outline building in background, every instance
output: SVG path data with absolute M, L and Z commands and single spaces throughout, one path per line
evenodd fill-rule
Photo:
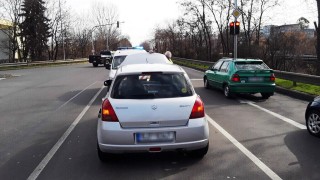
M 315 29 L 302 29 L 300 24 L 287 24 L 279 26 L 273 25 L 268 25 L 263 27 L 260 31 L 263 37 L 268 38 L 272 33 L 276 34 L 280 33 L 295 32 L 301 32 L 305 34 L 308 38 L 314 38 L 315 36 Z
M 12 27 L 12 23 L 11 22 L 6 20 L 1 20 L 0 18 L 0 63 L 8 61 L 10 57 L 10 41 L 9 37 L 10 31 L 10 27 Z

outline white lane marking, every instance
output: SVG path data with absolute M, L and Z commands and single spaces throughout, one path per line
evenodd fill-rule
M 261 161 L 252 153 L 247 149 L 231 135 L 225 130 L 209 116 L 206 113 L 206 117 L 210 124 L 220 131 L 227 139 L 231 142 L 243 153 L 255 164 L 267 175 L 272 179 L 275 180 L 280 180 L 281 178 L 267 166 Z
M 40 174 L 55 154 L 73 130 L 88 110 L 93 103 L 104 88 L 104 85 L 95 95 L 90 101 L 88 104 L 82 111 L 70 126 L 62 136 L 52 148 L 39 164 L 30 175 L 27 180 L 35 180 Z
M 297 122 L 293 120 L 276 113 L 262 107 L 253 103 L 253 102 L 248 101 L 244 101 L 240 100 L 240 103 L 244 103 L 259 109 L 265 112 L 270 114 L 275 117 L 279 118 L 279 119 L 292 125 L 300 129 L 306 129 L 306 126 Z
M 78 93 L 66 102 L 56 109 L 56 111 L 60 109 L 66 105 L 67 104 L 74 99 L 83 92 L 93 85 L 97 83 L 97 81 L 88 86 L 84 89 Z
M 189 80 L 196 81 L 203 81 L 203 79 L 191 79 Z

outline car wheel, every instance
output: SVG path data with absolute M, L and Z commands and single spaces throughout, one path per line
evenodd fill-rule
M 267 99 L 272 95 L 270 93 L 261 93 L 263 99 Z
M 200 159 L 204 157 L 207 153 L 209 148 L 209 142 L 206 147 L 199 149 L 191 151 L 189 153 L 190 156 L 196 158 L 200 158 Z
M 97 63 L 93 63 L 93 67 L 98 67 L 98 64 Z
M 210 86 L 206 77 L 204 79 L 204 85 L 206 89 L 210 89 Z
M 234 97 L 233 96 L 233 93 L 230 92 L 230 87 L 227 85 L 225 85 L 223 89 L 225 97 L 230 98 Z
M 306 120 L 306 125 L 309 133 L 315 136 L 320 137 L 320 112 L 318 111 L 313 110 L 309 112 Z
M 116 157 L 116 155 L 114 154 L 102 152 L 98 144 L 97 143 L 97 148 L 98 156 L 100 160 L 100 161 L 105 162 L 107 162 L 115 159 Z

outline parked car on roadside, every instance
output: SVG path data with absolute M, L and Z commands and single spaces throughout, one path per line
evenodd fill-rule
M 262 60 L 256 59 L 237 59 L 225 58 L 218 61 L 203 74 L 204 85 L 206 88 L 215 87 L 223 90 L 225 96 L 229 98 L 234 96 L 235 94 L 246 93 L 252 94 L 257 93 L 261 93 L 262 97 L 266 99 L 273 95 L 275 90 L 275 76 L 272 69 L 269 68 Z
M 313 100 L 313 101 L 309 103 L 306 109 L 305 116 L 307 129 L 309 133 L 315 136 L 320 137 L 320 96 L 319 96 Z
M 103 161 L 112 158 L 115 154 L 140 152 L 185 151 L 193 156 L 202 158 L 207 153 L 209 145 L 209 132 L 208 123 L 205 116 L 204 105 L 201 99 L 196 93 L 186 72 L 180 67 L 176 65 L 166 64 L 135 64 L 131 65 L 120 66 L 114 79 L 105 81 L 105 85 L 110 86 L 109 90 L 103 101 L 98 120 L 97 133 L 99 158 Z

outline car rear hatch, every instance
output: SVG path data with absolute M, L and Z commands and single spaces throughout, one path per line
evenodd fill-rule
M 110 99 L 110 102 L 118 118 L 120 123 L 123 128 L 145 128 L 166 127 L 183 126 L 187 125 L 192 109 L 196 99 L 195 94 L 194 96 L 173 98 L 155 99 L 125 99 L 127 100 L 119 99 Z
M 262 61 L 249 61 L 247 62 L 236 62 L 236 66 L 237 70 L 234 74 L 233 77 L 236 76 L 240 78 L 240 82 L 243 83 L 259 84 L 260 83 L 274 83 L 274 77 L 273 70 L 268 68 Z
M 255 84 L 260 83 L 271 83 L 275 82 L 271 80 L 272 70 L 250 70 L 252 71 L 244 70 L 240 70 L 242 71 L 237 71 L 236 74 L 238 74 L 240 78 L 240 82 L 243 83 L 251 83 Z

